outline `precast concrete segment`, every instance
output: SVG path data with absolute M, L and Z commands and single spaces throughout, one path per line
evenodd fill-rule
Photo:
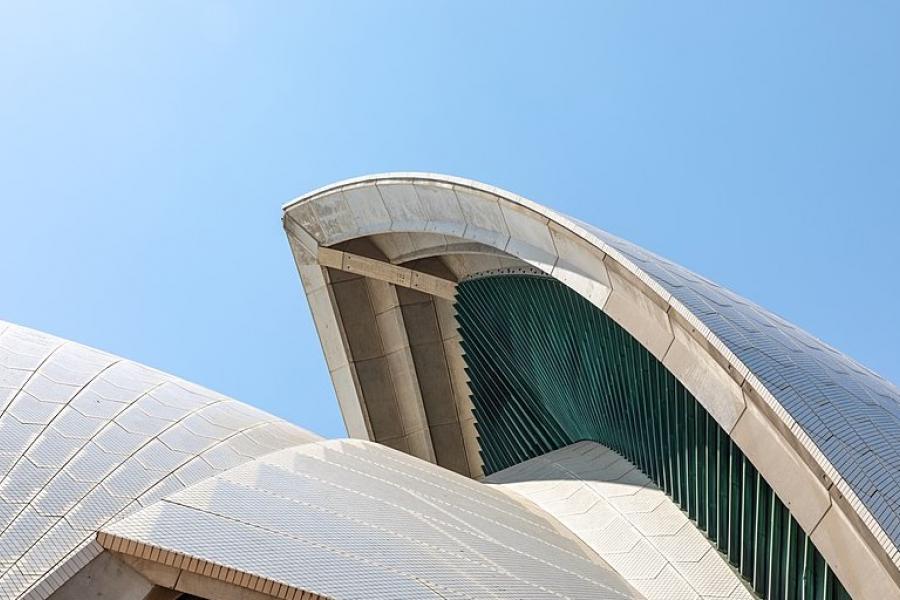
M 266 413 L 186 381 L 112 355 L 13 324 L 0 322 L 0 598 L 16 598 L 32 590 L 31 598 L 45 598 L 74 572 L 98 554 L 93 538 L 100 527 L 188 485 L 275 450 L 321 438 Z

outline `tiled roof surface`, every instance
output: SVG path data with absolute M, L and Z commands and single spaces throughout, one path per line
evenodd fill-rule
M 16 325 L 0 322 L 0 598 L 16 598 L 46 578 L 42 589 L 51 591 L 60 581 L 49 581 L 52 572 L 82 549 L 88 549 L 99 527 L 198 481 L 275 450 L 319 439 L 319 437 L 256 409 L 196 385 L 115 356 Z
M 604 241 L 624 254 L 688 309 L 737 356 L 764 385 L 834 467 L 897 547 L 900 543 L 900 389 L 856 361 L 787 321 L 707 279 L 635 245 L 600 230 L 583 225 Z
M 379 444 L 355 440 L 337 440 L 305 445 L 273 453 L 196 484 L 104 529 L 102 539 L 123 539 L 261 577 L 284 586 L 342 600 L 425 598 L 589 598 L 622 600 L 641 597 L 614 571 L 582 545 L 560 533 L 559 525 L 500 491 Z
M 649 600 L 751 600 L 755 598 L 723 556 L 679 507 L 646 476 L 622 456 L 598 443 L 582 441 L 495 473 L 486 478 L 485 482 L 522 495 L 558 519 L 576 534 Z

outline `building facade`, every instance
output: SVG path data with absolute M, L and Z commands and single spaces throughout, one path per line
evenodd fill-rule
M 312 192 L 285 206 L 285 224 L 350 435 L 380 442 L 478 480 L 577 442 L 589 441 L 611 449 L 630 462 L 681 509 L 757 595 L 765 598 L 898 597 L 900 524 L 898 509 L 900 394 L 896 386 L 793 325 L 708 280 L 628 242 L 498 188 L 463 179 L 429 174 L 398 173 L 349 180 Z
M 754 598 L 817 600 L 900 598 L 900 393 L 896 386 L 795 326 L 694 273 L 620 239 L 498 188 L 444 175 L 398 173 L 351 179 L 315 191 L 285 205 L 283 221 L 351 440 L 330 441 L 231 399 L 135 363 L 11 324 L 0 325 L 0 598 L 253 599 L 286 598 L 628 598 L 652 600 Z

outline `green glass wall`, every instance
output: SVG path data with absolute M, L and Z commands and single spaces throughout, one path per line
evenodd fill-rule
M 777 600 L 842 600 L 850 597 L 774 491 L 724 431 L 674 376 L 633 337 L 595 306 L 554 279 L 524 275 L 504 275 L 469 280 L 459 284 L 456 307 L 486 474 L 494 472 L 578 441 L 592 440 L 614 449 L 642 469 L 695 521 L 761 598 Z

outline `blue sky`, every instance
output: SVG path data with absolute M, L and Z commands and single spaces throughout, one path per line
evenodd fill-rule
M 499 185 L 639 243 L 733 289 L 807 329 L 895 382 L 900 381 L 898 296 L 900 263 L 900 3 L 760 2 L 745 3 L 569 2 L 144 2 L 22 3 L 0 3 L 0 319 L 21 323 L 147 363 L 274 412 L 331 437 L 344 432 L 316 337 L 279 221 L 281 204 L 310 189 L 345 177 L 390 170 L 422 170 L 460 175 Z

